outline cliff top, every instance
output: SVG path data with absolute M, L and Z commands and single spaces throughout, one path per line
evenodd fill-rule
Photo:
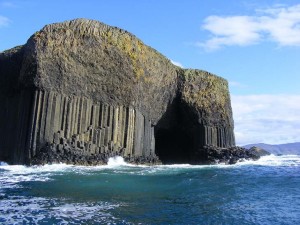
M 20 87 L 48 91 L 52 91 L 69 96 L 79 96 L 89 98 L 96 102 L 106 102 L 113 105 L 131 106 L 140 110 L 144 115 L 149 116 L 152 121 L 157 121 L 178 94 L 178 86 L 183 84 L 182 95 L 184 100 L 198 108 L 211 114 L 217 110 L 225 114 L 230 113 L 230 100 L 228 94 L 228 85 L 226 80 L 205 71 L 192 69 L 183 69 L 172 64 L 170 60 L 154 49 L 146 45 L 139 39 L 132 34 L 120 28 L 112 27 L 98 21 L 86 19 L 77 19 L 68 21 L 47 25 L 31 36 L 25 45 L 0 53 L 0 68 L 2 84 L 9 87 Z

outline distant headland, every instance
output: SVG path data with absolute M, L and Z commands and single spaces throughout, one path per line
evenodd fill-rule
M 219 162 L 234 163 L 241 158 L 258 158 L 243 148 L 235 147 L 234 126 L 227 80 L 205 71 L 192 69 L 183 69 L 174 65 L 164 56 L 125 30 L 109 26 L 97 21 L 85 19 L 77 19 L 48 25 L 31 36 L 26 44 L 0 53 L 0 160 L 15 164 L 40 164 L 60 162 L 84 165 L 92 165 L 105 164 L 110 156 L 120 155 L 128 162 L 140 164 L 180 163 L 207 164 Z

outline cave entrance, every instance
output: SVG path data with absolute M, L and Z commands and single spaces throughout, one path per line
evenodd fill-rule
M 189 163 L 190 161 L 190 151 L 192 147 L 192 139 L 186 134 L 182 132 L 170 129 L 158 129 L 155 133 L 156 148 L 155 150 L 157 155 L 164 164 L 174 164 Z
M 155 152 L 163 164 L 183 164 L 191 162 L 191 154 L 194 150 L 195 136 L 192 129 L 193 125 L 193 115 L 187 109 L 184 104 L 180 104 L 180 102 L 177 97 L 173 102 L 168 108 L 166 112 L 161 119 L 160 119 L 155 127 Z

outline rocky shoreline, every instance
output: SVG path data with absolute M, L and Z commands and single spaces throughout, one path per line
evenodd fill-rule
M 109 158 L 117 156 L 122 156 L 125 162 L 132 164 L 141 165 L 161 165 L 162 163 L 157 156 L 153 155 L 154 156 L 124 156 L 123 148 L 119 150 L 121 151 L 109 150 L 105 153 L 90 154 L 77 148 L 74 148 L 69 146 L 65 146 L 61 149 L 57 148 L 54 144 L 50 144 L 42 148 L 36 156 L 27 164 L 30 165 L 41 165 L 57 163 L 62 163 L 76 165 L 90 166 L 107 165 Z
M 270 153 L 262 149 L 257 149 L 259 148 L 253 147 L 248 150 L 242 147 L 236 146 L 228 148 L 220 148 L 212 146 L 205 146 L 200 150 L 199 150 L 194 158 L 196 160 L 192 163 L 195 164 L 217 164 L 221 163 L 230 164 L 235 164 L 240 161 L 243 160 L 257 160 L 262 156 L 269 155 Z
M 49 144 L 44 147 L 31 161 L 29 165 L 41 165 L 57 163 L 63 163 L 75 165 L 94 166 L 103 165 L 107 165 L 108 160 L 112 157 L 119 156 L 123 157 L 125 162 L 135 165 L 149 165 L 147 166 L 161 165 L 163 164 L 159 158 L 155 155 L 151 156 L 141 156 L 137 157 L 131 156 L 124 156 L 124 153 L 122 149 L 119 151 L 109 150 L 105 153 L 91 154 L 87 154 L 86 152 L 76 148 L 66 145 L 61 149 L 53 144 Z M 220 148 L 212 146 L 205 146 L 195 154 L 189 164 L 196 165 L 203 165 L 226 164 L 231 165 L 241 161 L 248 160 L 258 160 L 262 156 L 269 155 L 270 153 L 262 149 L 255 147 L 250 148 L 249 150 L 238 146 L 227 148 Z M 174 164 L 170 162 L 169 164 Z

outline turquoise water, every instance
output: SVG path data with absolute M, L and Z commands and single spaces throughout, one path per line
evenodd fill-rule
M 300 224 L 300 156 L 267 156 L 255 162 L 242 162 L 236 165 L 197 166 L 185 165 L 180 165 L 145 167 L 132 166 L 124 163 L 121 158 L 112 159 L 108 166 L 90 167 L 71 166 L 61 164 L 36 167 L 10 166 L 4 163 L 0 164 L 0 224 Z

